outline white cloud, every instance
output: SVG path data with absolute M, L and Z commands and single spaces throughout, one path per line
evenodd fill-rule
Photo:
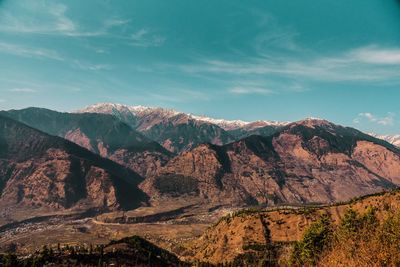
M 236 61 L 226 61 L 215 59 L 205 59 L 201 60 L 197 63 L 188 65 L 177 65 L 176 67 L 185 72 L 194 74 L 198 73 L 221 74 L 225 74 L 249 77 L 266 77 L 266 75 L 280 76 L 286 79 L 335 82 L 345 81 L 387 83 L 391 82 L 400 83 L 400 62 L 397 63 L 396 55 L 397 55 L 396 49 L 372 47 L 359 48 L 328 57 L 324 56 L 305 59 L 297 59 L 289 58 L 277 55 L 273 56 L 261 56 L 240 62 Z M 394 56 L 391 60 L 391 56 Z
M 53 50 L 44 49 L 38 48 L 27 47 L 19 45 L 1 42 L 0 45 L 0 53 L 16 55 L 17 56 L 33 58 L 49 59 L 63 61 L 64 59 L 59 53 Z
M 0 99 L 0 103 L 3 103 L 7 101 L 4 99 Z
M 130 23 L 131 20 L 127 19 L 115 18 L 113 19 L 109 19 L 104 22 L 104 25 L 108 28 L 119 26 L 122 26 L 127 24 Z
M 162 36 L 153 33 L 146 29 L 141 29 L 131 35 L 129 41 L 131 46 L 148 47 L 155 47 L 160 46 L 165 42 L 166 38 Z
M 113 68 L 111 65 L 107 64 L 93 64 L 84 62 L 77 60 L 73 60 L 73 65 L 80 69 L 92 71 L 109 70 Z
M 239 95 L 252 94 L 257 94 L 264 95 L 271 94 L 275 93 L 272 90 L 264 88 L 258 87 L 244 87 L 238 86 L 230 89 L 229 90 L 230 93 Z
M 380 49 L 379 47 L 375 46 L 371 46 L 359 49 L 358 49 L 352 52 L 351 55 L 353 58 L 361 62 L 369 63 L 370 64 L 393 65 L 400 65 L 400 49 L 398 48 L 394 48 Z
M 76 37 L 86 37 L 103 35 L 108 27 L 121 25 L 122 21 L 110 21 L 115 25 L 107 25 L 106 22 L 98 29 L 93 30 L 85 29 L 79 23 L 68 16 L 68 6 L 64 4 L 53 1 L 37 1 L 23 0 L 11 6 L 4 7 L 0 11 L 0 32 L 29 34 L 52 35 L 58 35 Z
M 163 92 L 155 93 L 151 92 L 147 93 L 144 97 L 146 98 L 153 99 L 157 99 L 161 101 L 169 102 L 174 103 L 181 103 L 194 101 L 201 100 L 209 100 L 209 96 L 206 94 L 198 90 L 188 89 L 179 89 L 174 88 L 167 92 Z
M 369 112 L 362 112 L 364 113 L 359 113 L 357 117 L 353 120 L 354 123 L 359 124 L 365 119 L 369 122 L 371 123 L 375 123 L 384 126 L 393 126 L 395 123 L 395 114 L 390 112 L 386 115 L 388 116 L 380 117 L 375 115 Z
M 37 91 L 37 90 L 29 88 L 13 88 L 8 90 L 9 92 L 22 93 L 36 93 Z
M 32 47 L 23 46 L 9 43 L 0 42 L 0 53 L 12 55 L 22 57 L 40 59 L 48 59 L 52 60 L 63 61 L 69 64 L 74 67 L 84 70 L 94 71 L 105 70 L 109 70 L 113 68 L 113 66 L 106 64 L 95 64 L 65 57 L 61 55 L 56 51 L 47 49 Z

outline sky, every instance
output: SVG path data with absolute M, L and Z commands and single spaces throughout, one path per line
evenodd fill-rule
M 61 111 L 70 111 L 100 102 L 111 102 L 132 105 L 159 106 L 196 114 L 226 119 L 295 121 L 307 117 L 323 118 L 343 125 L 355 127 L 364 131 L 385 134 L 400 134 L 400 0 L 258 0 L 167 0 L 0 0 L 0 109 L 17 109 L 31 106 L 44 107 Z

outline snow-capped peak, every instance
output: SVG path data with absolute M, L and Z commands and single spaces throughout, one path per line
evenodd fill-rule
M 266 126 L 283 126 L 288 124 L 287 122 L 267 121 L 260 120 L 256 121 L 249 122 L 249 121 L 238 120 L 234 120 L 216 119 L 205 116 L 198 116 L 190 114 L 192 118 L 201 121 L 214 124 L 217 125 L 226 130 L 233 130 L 241 128 L 250 127 L 254 129 Z
M 289 122 L 266 121 L 260 120 L 251 122 L 239 120 L 232 120 L 216 119 L 205 116 L 201 116 L 179 112 L 175 110 L 171 109 L 167 109 L 155 107 L 150 107 L 138 105 L 139 106 L 130 106 L 121 104 L 111 103 L 99 103 L 87 107 L 83 109 L 74 112 L 81 113 L 103 113 L 116 115 L 120 117 L 123 116 L 135 116 L 144 117 L 148 115 L 155 115 L 161 118 L 170 118 L 179 115 L 183 115 L 190 119 L 200 122 L 214 124 L 226 130 L 233 130 L 241 128 L 247 128 L 254 129 L 266 126 L 283 126 L 289 124 Z
M 381 139 L 398 147 L 400 147 L 400 134 L 388 135 L 381 135 L 373 133 L 367 133 L 370 135 L 376 138 Z
M 199 116 L 191 114 L 188 115 L 192 116 L 190 117 L 196 120 L 213 124 L 215 124 L 223 128 L 238 128 L 243 127 L 250 123 L 250 122 L 239 120 L 232 120 L 216 119 L 204 116 Z
M 150 107 L 138 105 L 136 106 L 130 106 L 122 104 L 114 103 L 99 103 L 87 107 L 83 109 L 74 112 L 81 113 L 106 113 L 125 112 L 129 112 L 135 115 L 144 115 L 156 112 L 162 114 L 166 116 L 174 116 L 180 113 L 172 109 L 167 109 L 155 107 Z

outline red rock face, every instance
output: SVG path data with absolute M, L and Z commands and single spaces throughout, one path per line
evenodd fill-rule
M 143 177 L 147 177 L 155 174 L 157 170 L 167 162 L 170 158 L 169 154 L 165 153 L 164 151 L 151 148 L 137 149 L 131 147 L 127 148 L 122 147 L 112 149 L 108 144 L 103 142 L 101 139 L 91 140 L 85 135 L 80 132 L 80 129 L 76 129 L 73 135 L 67 134 L 65 138 L 103 157 L 114 161 L 134 171 Z M 92 143 L 96 143 L 96 149 L 92 147 Z
M 2 145 L 0 161 L 0 206 L 49 207 L 56 210 L 74 208 L 85 209 L 92 208 L 108 210 L 131 208 L 136 206 L 142 201 L 146 201 L 144 196 L 138 189 L 136 185 L 142 180 L 138 175 L 125 169 L 121 166 L 100 157 L 74 144 L 57 137 L 47 135 L 17 122 L 0 116 L 0 141 Z
M 75 205 L 79 205 L 79 201 L 85 200 L 89 202 L 89 206 L 109 208 L 113 209 L 118 207 L 118 204 L 111 180 L 110 174 L 104 170 L 93 166 L 85 166 L 84 162 L 67 154 L 66 152 L 58 149 L 49 149 L 43 157 L 30 160 L 15 164 L 9 179 L 5 185 L 1 198 L 3 202 L 12 205 L 20 204 L 26 206 L 47 206 L 57 208 L 69 208 Z
M 286 203 L 309 203 L 313 202 L 324 203 L 347 200 L 357 196 L 377 192 L 400 185 L 400 153 L 396 148 L 355 130 L 334 125 L 325 121 L 319 121 L 308 120 L 287 126 L 276 134 L 267 138 L 253 136 L 231 144 L 221 147 L 209 145 L 203 145 L 191 151 L 182 154 L 172 160 L 160 170 L 158 177 L 174 174 L 190 177 L 198 181 L 198 196 L 216 203 L 247 204 L 257 202 L 261 204 Z M 153 195 L 163 195 L 155 184 L 156 176 L 142 184 L 142 188 Z

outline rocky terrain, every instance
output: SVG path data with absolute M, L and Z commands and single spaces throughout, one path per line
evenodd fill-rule
M 64 138 L 81 146 L 103 157 L 108 158 L 118 163 L 131 169 L 144 177 L 154 174 L 158 168 L 167 162 L 172 154 L 165 149 L 156 142 L 149 139 L 112 115 L 104 114 L 96 114 L 84 113 L 80 114 L 68 113 L 62 113 L 46 109 L 38 108 L 29 108 L 21 110 L 13 110 L 1 113 L 4 115 L 19 121 L 49 134 Z
M 207 144 L 201 145 L 191 151 L 185 152 L 171 160 L 161 169 L 159 175 L 148 179 L 141 186 L 150 196 L 175 196 L 185 194 L 195 195 L 213 202 L 220 202 L 231 205 L 242 205 L 292 203 L 327 203 L 347 200 L 356 196 L 377 192 L 396 187 L 400 184 L 400 152 L 396 147 L 351 128 L 342 127 L 323 120 L 308 119 L 287 125 L 269 137 L 253 136 L 222 146 Z
M 68 209 L 98 209 L 102 210 L 129 209 L 137 207 L 140 203 L 146 200 L 146 196 L 136 186 L 142 179 L 139 175 L 109 160 L 104 159 L 81 147 L 64 139 L 57 137 L 51 136 L 6 117 L 0 116 L 0 207 L 8 209 L 12 207 L 50 208 L 54 211 Z

